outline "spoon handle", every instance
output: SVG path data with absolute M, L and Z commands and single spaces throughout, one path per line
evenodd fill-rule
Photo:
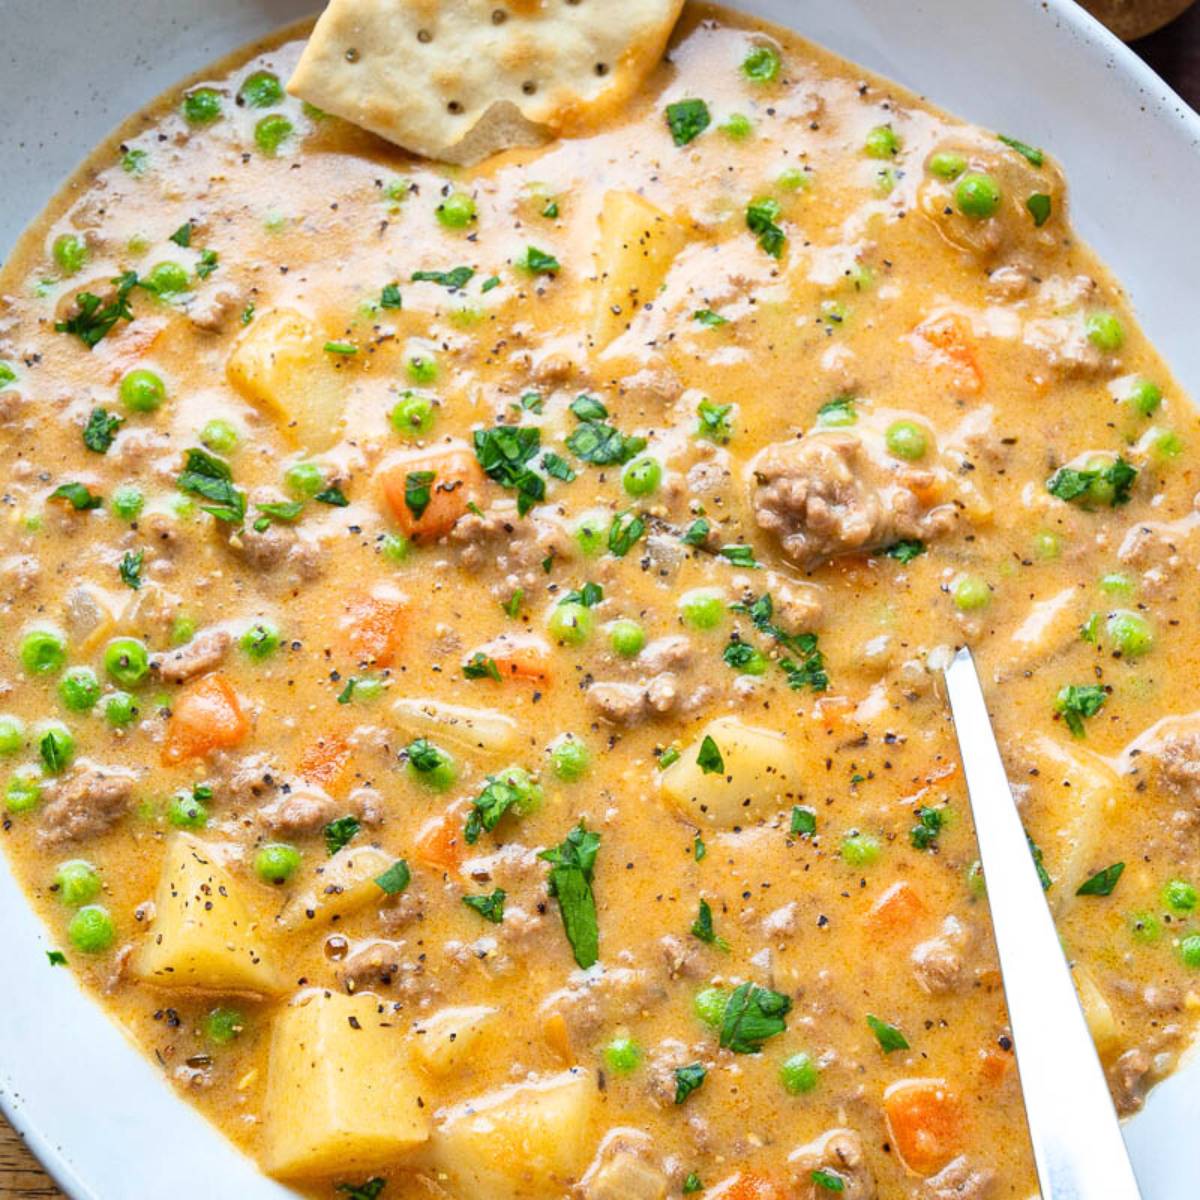
M 974 820 L 1033 1149 L 1044 1200 L 1139 1200 L 1140 1195 L 1108 1089 L 1044 895 L 1024 828 L 1017 813 L 971 654 L 963 647 L 944 673 Z

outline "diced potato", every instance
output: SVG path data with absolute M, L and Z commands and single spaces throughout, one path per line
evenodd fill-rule
M 468 1058 L 497 1009 L 486 1006 L 460 1006 L 443 1009 L 422 1020 L 412 1029 L 411 1040 L 414 1056 L 429 1071 L 437 1075 L 445 1075 L 460 1067 Z
M 212 848 L 187 834 L 179 833 L 166 850 L 155 902 L 155 915 L 149 931 L 135 952 L 131 964 L 134 977 L 158 987 L 272 995 L 283 991 L 284 982 L 274 963 L 264 953 L 258 927 L 241 895 L 241 887 L 215 857 Z
M 294 895 L 277 919 L 277 923 L 288 929 L 310 924 L 325 923 L 359 910 L 374 901 L 382 901 L 385 895 L 375 880 L 393 865 L 396 857 L 377 847 L 350 845 L 346 846 L 317 866 L 307 886 Z
M 667 1194 L 668 1179 L 659 1168 L 628 1151 L 617 1151 L 610 1159 L 591 1172 L 583 1188 L 584 1200 L 662 1200 Z
M 238 338 L 225 365 L 229 381 L 248 401 L 261 407 L 277 419 L 281 432 L 293 445 L 314 451 L 326 449 L 341 438 L 346 386 L 343 374 L 330 362 L 323 349 L 323 341 L 310 320 L 292 309 L 278 309 L 259 315 Z
M 1090 1032 L 1099 1052 L 1104 1055 L 1112 1051 L 1119 1043 L 1119 1031 L 1114 1013 L 1094 977 L 1086 967 L 1076 964 L 1073 973 L 1080 1001 Z
M 414 738 L 424 737 L 447 746 L 467 751 L 501 753 L 509 749 L 515 741 L 517 730 L 516 721 L 494 710 L 456 705 L 430 699 L 400 698 L 393 706 L 392 711 L 397 725 L 402 732 Z
M 1048 654 L 1065 643 L 1078 638 L 1078 620 L 1075 612 L 1080 590 L 1071 586 L 1032 604 L 1026 617 L 1013 632 L 1011 636 L 1013 657 L 1006 663 L 1006 669 L 1014 674 L 1024 666 L 1044 661 Z
M 638 309 L 655 297 L 673 260 L 686 243 L 686 233 L 674 219 L 638 195 L 625 191 L 611 191 L 605 197 L 600 215 L 600 239 L 596 253 L 597 280 L 591 320 L 591 334 L 595 350 L 600 351 L 627 328 Z
M 275 1020 L 269 1054 L 263 1135 L 263 1165 L 270 1174 L 288 1178 L 346 1177 L 378 1170 L 397 1161 L 429 1139 L 431 1106 L 420 1074 L 412 1065 L 402 1027 L 390 1008 L 368 992 L 351 997 L 329 991 L 313 991 L 284 1009 Z
M 579 1177 L 592 1142 L 591 1127 L 596 1112 L 598 1091 L 595 1079 L 589 1072 L 574 1068 L 541 1081 L 507 1087 L 450 1108 L 441 1115 L 429 1146 L 435 1166 L 447 1175 L 450 1191 L 460 1200 L 559 1200 Z
M 783 733 L 748 725 L 734 717 L 720 717 L 710 722 L 659 777 L 663 794 L 695 823 L 726 828 L 748 823 L 784 808 L 799 789 L 798 769 L 793 752 Z M 712 738 L 723 760 L 723 770 L 706 774 L 698 760 L 705 737 Z
M 118 606 L 112 595 L 90 584 L 78 584 L 67 593 L 64 609 L 65 623 L 73 641 L 81 654 L 90 654 L 112 635 Z

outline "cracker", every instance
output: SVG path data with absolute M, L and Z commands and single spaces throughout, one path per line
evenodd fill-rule
M 603 118 L 630 97 L 660 60 L 684 0 L 330 0 L 287 87 L 294 95 L 421 155 L 470 164 L 511 145 L 536 143 L 554 135 L 572 132 Z

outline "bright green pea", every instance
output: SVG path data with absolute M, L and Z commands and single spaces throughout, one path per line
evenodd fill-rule
M 534 779 L 530 772 L 521 767 L 513 766 L 502 769 L 496 776 L 497 780 L 510 786 L 517 793 L 512 810 L 519 816 L 527 816 L 539 809 L 544 801 L 544 790 Z
M 1151 944 L 1159 940 L 1163 929 L 1158 919 L 1152 912 L 1135 912 L 1128 914 L 1126 920 L 1128 929 L 1134 940 L 1144 944 Z
M 167 260 L 154 265 L 142 281 L 143 286 L 162 298 L 169 299 L 188 291 L 190 279 L 187 270 L 179 263 Z
M 18 376 L 15 370 L 9 362 L 0 360 L 0 390 L 15 382 Z
M 793 192 L 807 189 L 811 186 L 812 178 L 807 172 L 799 168 L 790 167 L 784 169 L 776 179 L 776 186 L 783 191 Z
M 693 1000 L 693 1009 L 696 1015 L 706 1024 L 715 1028 L 720 1026 L 723 1020 L 729 997 L 728 993 L 724 989 L 717 987 L 708 987 L 697 993 Z
M 1172 909 L 1178 912 L 1190 912 L 1196 907 L 1198 896 L 1196 887 L 1183 880 L 1175 879 L 1168 882 L 1163 891 L 1164 902 Z
M 1106 627 L 1108 638 L 1121 657 L 1136 658 L 1148 652 L 1153 647 L 1154 635 L 1149 622 L 1139 614 L 1130 610 L 1118 610 L 1107 617 Z
M 383 536 L 380 546 L 382 556 L 388 561 L 394 564 L 399 564 L 405 562 L 409 556 L 411 545 L 408 539 L 401 534 L 390 533 Z
M 88 249 L 85 241 L 75 234 L 64 233 L 55 240 L 52 247 L 52 255 L 61 272 L 67 276 L 76 274 L 88 260 Z
M 110 640 L 104 651 L 104 666 L 110 677 L 123 686 L 133 686 L 142 681 L 149 671 L 149 654 L 144 644 L 137 639 L 126 637 Z
M 3 714 L 0 718 L 0 755 L 10 755 L 16 753 L 22 749 L 25 743 L 25 730 L 23 722 L 15 716 Z
M 438 365 L 435 358 L 428 356 L 417 355 L 410 358 L 406 366 L 406 371 L 409 379 L 419 385 L 426 385 L 435 382 L 438 376 Z
M 62 771 L 74 757 L 76 748 L 74 737 L 66 726 L 59 722 L 48 722 L 40 728 L 38 735 L 39 752 L 46 772 L 56 774 Z
M 581 644 L 590 637 L 594 626 L 594 618 L 590 608 L 572 601 L 556 605 L 551 611 L 548 621 L 549 632 L 560 643 L 576 646 Z
M 169 800 L 167 810 L 167 818 L 172 827 L 195 830 L 205 828 L 209 819 L 208 805 L 190 793 L 175 793 Z
M 719 626 L 724 620 L 726 608 L 724 597 L 713 589 L 697 588 L 683 594 L 679 603 L 680 613 L 685 623 L 699 630 L 710 630 Z
M 961 575 L 952 583 L 951 592 L 955 606 L 962 611 L 971 611 L 980 609 L 990 604 L 991 592 L 986 582 L 978 576 L 970 575 Z
M 64 862 L 57 868 L 53 881 L 53 889 L 60 901 L 72 907 L 78 907 L 88 903 L 99 894 L 101 887 L 100 877 L 95 867 L 90 863 L 80 858 Z
M 111 510 L 120 518 L 127 521 L 135 521 L 144 508 L 145 501 L 142 491 L 133 485 L 121 485 L 113 492 L 110 502 Z
M 219 454 L 227 455 L 237 448 L 240 440 L 239 432 L 231 423 L 223 419 L 216 418 L 206 423 L 200 433 L 200 441 L 207 448 Z
M 1052 531 L 1039 531 L 1034 537 L 1034 550 L 1037 557 L 1043 560 L 1050 560 L 1060 558 L 1062 551 L 1062 539 L 1058 534 Z
M 463 229 L 476 220 L 477 214 L 476 204 L 471 196 L 462 192 L 453 192 L 439 203 L 435 211 L 438 220 L 444 227 L 454 229 Z
M 254 868 L 257 875 L 264 883 L 283 884 L 294 874 L 301 864 L 301 854 L 295 847 L 284 843 L 270 843 L 259 849 L 255 856 Z
M 1132 595 L 1134 588 L 1133 581 L 1127 576 L 1119 572 L 1110 572 L 1101 577 L 1099 584 L 1100 589 L 1108 594 L 1126 597 Z
M 1200 969 L 1200 935 L 1192 934 L 1182 939 L 1179 946 L 1179 951 L 1181 960 L 1185 966 L 1191 969 Z
M 41 797 L 42 789 L 42 773 L 36 766 L 28 765 L 20 768 L 9 778 L 5 792 L 5 800 L 8 811 L 15 814 L 29 811 L 36 807 Z
M 288 467 L 284 474 L 284 484 L 293 495 L 305 498 L 311 498 L 324 489 L 325 483 L 324 472 L 318 464 L 310 462 L 299 462 Z
M 421 738 L 420 742 L 410 744 L 407 751 L 407 773 L 409 778 L 437 792 L 444 792 L 454 785 L 458 777 L 457 764 L 450 754 Z M 421 754 L 416 754 L 419 745 Z
M 614 621 L 609 628 L 610 644 L 614 652 L 623 657 L 632 657 L 638 654 L 645 645 L 646 637 L 645 631 L 641 624 L 631 619 L 624 618 Z
M 1138 378 L 1132 385 L 1126 398 L 1128 402 L 1141 414 L 1148 417 L 1158 410 L 1162 400 L 1162 392 L 1158 385 L 1150 380 L 1143 378 Z
M 622 485 L 628 495 L 638 497 L 646 496 L 655 492 L 661 483 L 663 473 L 661 465 L 653 456 L 643 455 L 629 462 L 622 471 Z
M 214 89 L 209 87 L 200 87 L 193 90 L 185 95 L 182 104 L 182 110 L 185 120 L 190 124 L 196 126 L 208 125 L 222 116 L 222 102 L 220 94 Z
M 756 45 L 750 49 L 742 63 L 742 72 L 747 79 L 756 83 L 766 83 L 776 81 L 782 66 L 780 55 L 773 47 L 766 45 Z
M 1089 313 L 1085 321 L 1085 329 L 1089 340 L 1100 350 L 1109 353 L 1117 351 L 1124 342 L 1125 334 L 1123 324 L 1115 314 L 1106 310 Z
M 999 186 L 991 176 L 981 172 L 967 172 L 959 178 L 955 188 L 955 202 L 960 212 L 967 217 L 978 220 L 986 219 L 994 215 L 998 209 L 1001 201 L 1001 192 Z
M 915 461 L 923 457 L 927 450 L 927 438 L 925 430 L 914 421 L 900 420 L 891 424 L 886 431 L 885 440 L 887 448 L 891 454 L 907 461 Z
M 244 632 L 239 641 L 240 648 L 255 661 L 263 661 L 275 653 L 281 644 L 280 632 L 274 624 L 266 621 L 258 621 Z
M 619 1036 L 615 1038 L 604 1048 L 603 1055 L 605 1063 L 609 1070 L 618 1075 L 631 1074 L 639 1065 L 643 1056 L 643 1051 L 631 1038 Z
M 412 391 L 404 391 L 388 416 L 392 426 L 399 435 L 407 439 L 417 439 L 425 436 L 431 431 L 435 422 L 435 409 L 431 399 Z
M 88 667 L 78 666 L 69 669 L 59 680 L 58 691 L 61 701 L 68 710 L 79 712 L 86 712 L 91 710 L 99 700 L 101 691 L 100 685 L 94 672 Z
M 779 1068 L 779 1077 L 786 1091 L 794 1096 L 811 1091 L 817 1086 L 821 1070 L 808 1053 L 798 1052 L 782 1062 Z
M 550 750 L 551 764 L 557 777 L 566 782 L 578 781 L 586 772 L 590 764 L 591 756 L 585 744 L 571 734 L 564 734 L 553 742 Z
M 123 691 L 114 691 L 103 698 L 102 705 L 105 719 L 111 725 L 117 728 L 122 728 L 132 723 L 138 715 L 138 706 L 133 696 Z
M 899 178 L 891 166 L 879 168 L 875 173 L 875 192 L 882 197 L 889 196 L 895 188 Z
M 603 552 L 607 546 L 607 534 L 611 521 L 610 515 L 602 510 L 592 510 L 581 515 L 575 526 L 574 537 L 580 550 L 585 556 L 594 557 Z
M 864 150 L 868 157 L 879 159 L 889 159 L 894 157 L 900 150 L 902 143 L 900 138 L 890 125 L 885 124 L 875 127 L 868 132 L 864 144 Z
M 294 129 L 292 122 L 286 117 L 280 114 L 270 114 L 257 122 L 254 131 L 254 140 L 259 149 L 267 156 L 274 156 L 285 141 L 292 136 Z
M 68 937 L 75 948 L 86 953 L 100 953 L 108 949 L 115 939 L 115 926 L 107 909 L 99 905 L 86 905 L 78 910 L 69 923 L 67 929 Z
M 968 868 L 966 878 L 968 890 L 974 898 L 983 898 L 986 894 L 986 882 L 980 860 L 974 860 Z
M 734 113 L 719 127 L 720 131 L 733 140 L 740 141 L 748 139 L 753 133 L 754 126 L 751 120 L 742 113 Z
M 270 108 L 282 102 L 284 94 L 282 85 L 277 75 L 267 70 L 258 70 L 246 77 L 238 91 L 238 102 L 253 108 Z
M 218 1007 L 207 1013 L 203 1019 L 203 1029 L 205 1037 L 211 1042 L 217 1045 L 226 1045 L 234 1041 L 246 1028 L 246 1020 L 238 1010 L 225 1007 Z
M 1164 428 L 1152 428 L 1146 435 L 1145 442 L 1149 449 L 1153 458 L 1160 461 L 1177 458 L 1183 449 L 1183 442 L 1177 433 L 1172 430 Z
M 172 645 L 184 645 L 194 637 L 197 628 L 195 620 L 191 617 L 186 615 L 180 615 L 175 620 L 172 627 L 170 636 Z
M 967 161 L 963 156 L 956 153 L 943 151 L 934 153 L 928 160 L 928 168 L 931 174 L 948 181 L 956 179 L 964 173 L 967 167 Z
M 855 867 L 860 867 L 870 865 L 877 861 L 882 850 L 878 839 L 868 834 L 852 833 L 842 839 L 839 853 L 846 864 Z
M 56 674 L 62 670 L 66 660 L 66 641 L 56 632 L 45 629 L 37 629 L 29 632 L 22 638 L 19 648 L 19 657 L 24 668 L 30 675 L 43 675 Z
M 120 399 L 127 409 L 136 412 L 151 412 L 159 408 L 167 398 L 166 387 L 161 377 L 154 372 L 143 368 L 138 368 L 125 374 L 121 381 L 119 389 Z

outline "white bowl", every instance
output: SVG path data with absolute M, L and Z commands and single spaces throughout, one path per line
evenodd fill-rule
M 1200 380 L 1200 343 L 1193 314 L 1184 312 L 1181 284 L 1200 278 L 1200 249 L 1193 208 L 1200 195 L 1200 119 L 1131 53 L 1068 0 L 733 0 L 732 5 L 792 26 L 809 38 L 929 96 L 958 115 L 1050 148 L 1064 164 L 1071 185 L 1074 223 L 1122 279 L 1149 334 L 1190 391 Z M 5 867 L 0 869 L 0 950 L 5 988 L 0 1010 L 0 1107 L 74 1200 L 142 1200 L 153 1195 L 186 1200 L 280 1200 L 294 1193 L 266 1179 L 174 1092 L 64 972 L 47 966 L 49 941 Z M 305 13 L 305 0 L 4 0 L 5 32 L 0 58 L 4 120 L 0 130 L 0 253 L 5 253 L 73 167 L 120 120 L 211 60 Z M 1195 1200 L 1200 1183 L 1200 1062 L 1161 1085 L 1125 1131 L 1146 1200 Z

